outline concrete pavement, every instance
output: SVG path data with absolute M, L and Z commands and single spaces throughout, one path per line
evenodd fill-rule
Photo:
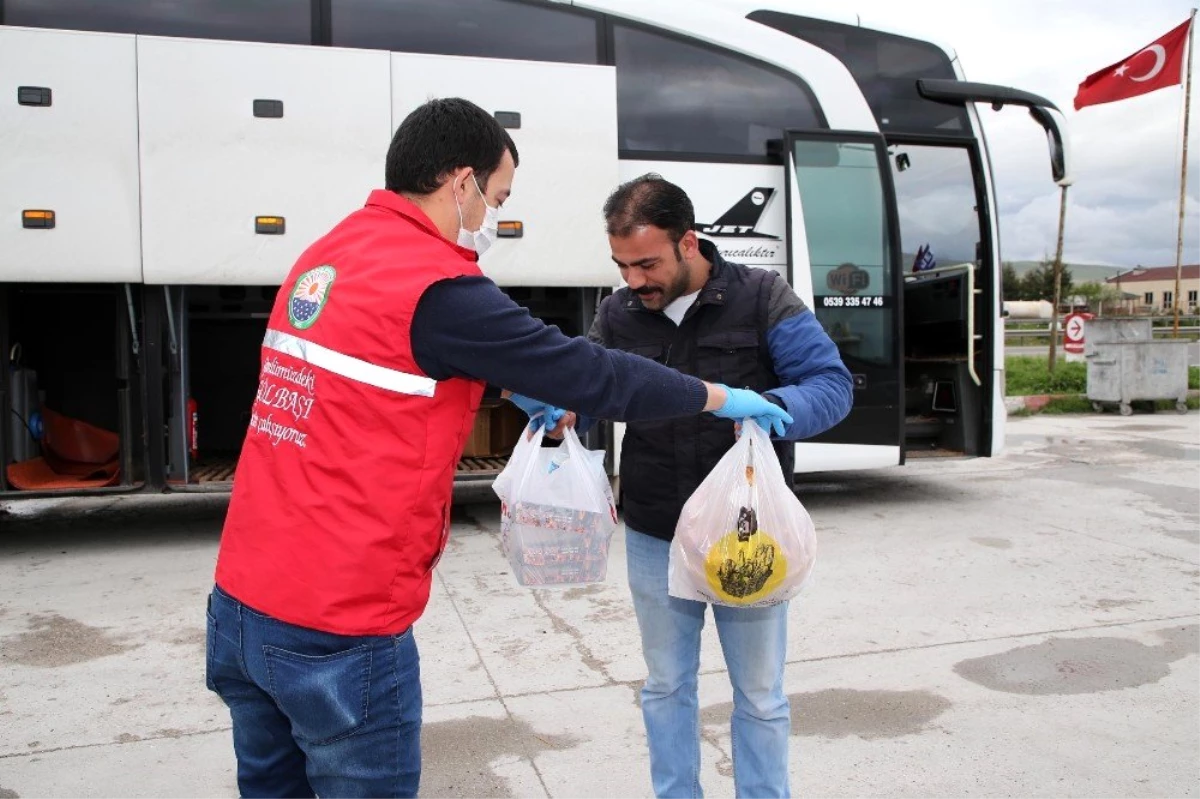
M 1200 790 L 1200 416 L 1193 414 L 1023 418 L 1010 422 L 1009 451 L 997 459 L 916 463 L 897 469 L 808 480 L 799 492 L 818 525 L 821 554 L 812 585 L 792 607 L 786 684 L 793 704 L 792 789 L 797 796 L 1196 796 Z M 0 523 L 0 797 L 235 795 L 234 768 L 226 710 L 203 686 L 204 606 L 225 498 L 205 496 L 17 505 Z M 622 533 L 615 538 L 607 583 L 573 588 L 532 590 L 516 585 L 500 552 L 494 503 L 457 507 L 450 551 L 439 565 L 431 607 L 417 626 L 426 695 L 424 796 L 650 796 L 638 693 L 644 670 L 625 581 Z M 703 781 L 709 796 L 732 796 L 729 685 L 711 623 L 702 654 Z

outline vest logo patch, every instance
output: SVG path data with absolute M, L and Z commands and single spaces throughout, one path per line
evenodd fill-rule
M 336 276 L 336 270 L 331 265 L 321 265 L 305 272 L 298 278 L 293 288 L 288 308 L 290 324 L 294 327 L 302 330 L 309 328 L 315 323 L 327 301 L 333 283 Z

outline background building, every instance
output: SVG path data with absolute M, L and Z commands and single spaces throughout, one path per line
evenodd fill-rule
M 1107 279 L 1106 283 L 1122 293 L 1123 309 L 1130 312 L 1172 312 L 1175 304 L 1176 266 L 1156 267 L 1139 267 Z M 1180 286 L 1180 311 L 1193 314 L 1200 305 L 1200 264 L 1182 266 L 1182 280 Z

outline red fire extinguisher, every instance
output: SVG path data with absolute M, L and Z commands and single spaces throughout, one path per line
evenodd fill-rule
M 186 404 L 187 419 L 186 438 L 187 447 L 190 458 L 194 461 L 198 459 L 198 441 L 197 437 L 198 417 L 198 404 L 194 398 L 189 397 Z

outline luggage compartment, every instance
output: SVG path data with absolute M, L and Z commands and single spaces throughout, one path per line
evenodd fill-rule
M 171 386 L 167 396 L 169 437 L 166 478 L 174 487 L 228 488 L 246 432 L 259 376 L 261 345 L 277 289 L 273 286 L 189 286 L 169 291 L 174 312 L 168 315 L 168 324 L 174 322 L 177 335 L 180 370 L 170 375 Z
M 391 135 L 390 64 L 387 53 L 366 51 L 142 36 L 137 41 L 143 264 L 146 283 L 218 286 L 260 286 L 281 282 L 301 253 L 349 212 L 360 206 L 383 179 L 385 159 Z
M 134 36 L 58 31 L 26 30 L 0 27 L 0 140 L 4 147 L 0 167 L 0 283 L 137 283 L 142 281 L 140 228 L 136 51 Z M 36 95 L 34 102 L 22 98 L 22 92 Z
M 392 53 L 392 130 L 416 107 L 431 97 L 465 97 L 503 118 L 521 157 L 512 195 L 502 206 L 500 237 L 479 264 L 487 276 L 503 287 L 553 286 L 574 287 L 612 285 L 617 279 L 599 211 L 620 178 L 617 156 L 616 74 L 614 67 Z
M 167 373 L 171 386 L 167 395 L 169 440 L 167 462 L 167 480 L 178 490 L 227 490 L 233 481 L 234 471 L 249 422 L 260 369 L 261 345 L 277 289 L 273 286 L 192 286 L 169 289 L 173 311 L 163 317 L 175 320 L 181 370 Z M 507 401 L 485 398 L 455 474 L 458 483 L 493 479 L 504 468 L 527 422 L 524 413 Z M 594 288 L 516 287 L 504 289 L 513 299 L 548 324 L 555 325 L 568 336 L 586 335 L 603 291 Z M 586 440 L 592 448 L 603 447 L 601 431 L 595 429 Z
M 141 292 L 118 284 L 9 284 L 0 294 L 0 340 L 6 360 L 0 406 L 6 423 L 0 425 L 4 468 L 0 477 L 0 490 L 20 493 L 75 492 L 133 487 L 144 481 L 141 381 L 130 325 L 131 299 L 136 314 Z

